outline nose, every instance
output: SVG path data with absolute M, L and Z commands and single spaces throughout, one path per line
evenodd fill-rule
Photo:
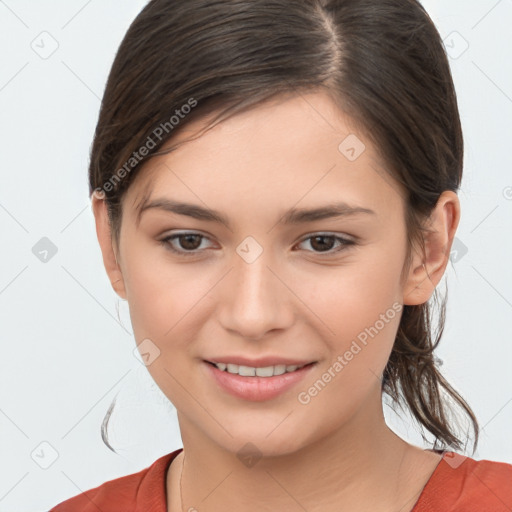
M 266 255 L 267 251 L 263 252 L 255 261 L 249 263 L 235 253 L 233 260 L 233 267 L 224 280 L 222 284 L 219 309 L 219 320 L 224 329 L 245 339 L 259 340 L 265 337 L 269 332 L 287 329 L 294 323 L 295 313 L 293 305 L 293 293 L 287 286 L 284 276 L 280 276 L 272 262 Z

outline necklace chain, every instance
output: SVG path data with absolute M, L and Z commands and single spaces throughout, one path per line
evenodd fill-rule
M 183 512 L 183 507 L 182 488 L 182 479 L 184 463 L 184 452 L 182 452 L 183 454 L 183 460 L 181 468 L 180 478 L 179 482 L 180 494 L 180 512 Z

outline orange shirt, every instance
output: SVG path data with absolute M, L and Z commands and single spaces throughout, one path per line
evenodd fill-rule
M 420 494 L 412 512 L 512 512 L 512 464 L 484 460 L 478 461 L 446 450 L 443 457 Z M 166 478 L 167 470 L 172 461 L 183 449 L 183 447 L 158 459 L 149 467 L 137 473 L 112 480 L 61 503 L 49 511 L 51 512 L 127 512 L 167 512 L 166 487 Z

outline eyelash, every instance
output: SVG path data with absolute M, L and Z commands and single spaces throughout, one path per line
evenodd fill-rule
M 319 232 L 304 238 L 297 244 L 300 244 L 311 239 L 318 237 L 325 237 L 334 239 L 342 244 L 336 249 L 330 249 L 326 251 L 306 251 L 321 255 L 332 255 L 344 250 L 350 246 L 355 245 L 355 241 L 332 234 Z M 201 237 L 201 243 L 204 239 L 208 239 L 206 236 L 195 232 L 181 232 L 183 233 L 174 234 L 165 238 L 160 241 L 164 247 L 174 253 L 187 257 L 194 256 L 200 253 L 201 249 L 189 250 L 177 250 L 171 243 L 173 240 L 190 235 L 193 235 Z

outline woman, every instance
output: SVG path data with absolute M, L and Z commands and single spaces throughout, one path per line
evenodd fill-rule
M 480 427 L 470 407 L 442 376 L 433 357 L 442 332 L 445 303 L 441 304 L 437 338 L 433 336 L 429 306 L 446 268 L 461 213 L 457 193 L 462 177 L 463 139 L 451 73 L 437 29 L 417 0 L 222 0 L 152 1 L 137 16 L 120 46 L 109 77 L 92 148 L 89 179 L 97 232 L 107 273 L 116 293 L 128 302 L 137 345 L 153 379 L 177 409 L 183 446 L 139 473 L 113 480 L 54 507 L 53 512 L 134 510 L 169 511 L 385 511 L 512 510 L 512 465 L 472 459 L 459 453 L 466 446 L 449 419 L 456 407 L 473 425 L 475 450 Z M 384 423 L 382 393 L 407 406 L 416 420 L 434 437 L 433 448 L 425 450 L 401 439 Z

